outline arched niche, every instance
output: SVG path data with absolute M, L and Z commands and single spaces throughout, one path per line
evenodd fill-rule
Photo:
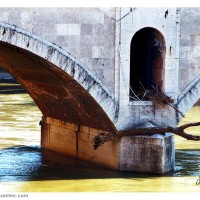
M 163 72 L 165 56 L 166 49 L 165 42 L 163 35 L 159 31 L 154 28 L 148 27 L 141 29 L 135 33 L 131 41 L 130 50 L 130 101 L 134 95 L 135 94 L 139 96 L 143 95 L 144 88 L 147 90 L 155 88 L 160 89 L 163 87 Z

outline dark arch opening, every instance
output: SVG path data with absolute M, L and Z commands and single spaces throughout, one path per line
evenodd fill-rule
M 161 33 L 157 30 L 153 28 L 148 27 L 142 29 L 135 33 L 132 39 L 130 49 L 130 101 L 135 94 L 139 97 L 143 95 L 145 89 L 147 90 L 156 88 L 160 90 L 163 86 L 163 71 L 165 52 L 166 51 L 164 38 Z

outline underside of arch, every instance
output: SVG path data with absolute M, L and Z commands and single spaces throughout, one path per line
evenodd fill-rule
M 0 65 L 11 74 L 15 77 L 18 82 L 25 88 L 38 106 L 44 116 L 62 120 L 65 121 L 109 131 L 115 131 L 115 127 L 113 121 L 117 114 L 112 115 L 112 113 L 116 113 L 116 108 L 115 103 L 109 94 L 104 89 L 99 82 L 92 78 L 92 76 L 81 68 L 74 60 L 67 58 L 64 64 L 63 59 L 64 55 L 59 53 L 58 49 L 45 45 L 42 46 L 43 50 L 47 52 L 46 56 L 40 56 L 33 52 L 31 52 L 31 46 L 33 42 L 38 52 L 43 51 L 40 48 L 41 41 L 37 42 L 35 38 L 26 34 L 19 33 L 19 31 L 4 28 L 1 33 L 0 42 Z M 22 44 L 18 46 L 12 43 L 17 43 L 17 40 L 12 40 L 12 37 L 17 38 L 17 34 L 26 44 Z M 56 53 L 57 57 L 57 60 L 52 63 L 53 57 Z M 57 63 L 60 58 L 60 66 L 54 64 Z M 105 109 L 108 106 L 108 113 Z M 26 49 L 21 48 L 26 45 Z M 43 46 L 47 46 L 46 50 Z M 109 109 L 113 109 L 111 113 Z M 84 71 L 81 76 L 81 71 Z M 27 36 L 28 38 L 28 44 L 27 41 Z

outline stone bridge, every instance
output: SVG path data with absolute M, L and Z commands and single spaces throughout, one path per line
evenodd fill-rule
M 117 142 L 108 142 L 97 150 L 93 150 L 92 143 L 94 136 L 103 131 L 114 132 L 118 130 L 124 130 L 142 126 L 146 127 L 170 125 L 177 126 L 181 118 L 175 110 L 168 107 L 162 108 L 146 100 L 131 99 L 132 91 L 128 87 L 133 87 L 135 91 L 139 90 L 134 81 L 139 78 L 147 89 L 156 81 L 165 91 L 169 95 L 174 99 L 179 110 L 185 114 L 200 97 L 200 75 L 198 50 L 200 46 L 197 33 L 184 32 L 181 30 L 186 28 L 185 21 L 180 18 L 187 14 L 191 16 L 196 15 L 196 11 L 191 9 L 161 8 L 139 8 L 133 9 L 127 8 L 95 9 L 97 8 L 78 9 L 76 14 L 80 12 L 78 20 L 72 9 L 61 10 L 61 14 L 69 12 L 74 18 L 65 23 L 59 24 L 63 19 L 58 16 L 59 22 L 52 22 L 57 28 L 57 34 L 68 36 L 69 41 L 73 40 L 74 46 L 67 48 L 60 43 L 60 38 L 49 40 L 47 36 L 48 31 L 40 37 L 33 33 L 36 25 L 40 26 L 40 19 L 45 14 L 45 19 L 50 20 L 50 14 L 58 13 L 57 9 L 53 9 L 47 14 L 49 10 L 40 11 L 32 9 L 26 12 L 21 8 L 13 10 L 5 9 L 0 10 L 5 22 L 12 21 L 12 25 L 2 22 L 0 24 L 0 65 L 17 79 L 16 80 L 24 87 L 33 99 L 43 114 L 41 130 L 42 136 L 42 147 L 81 159 L 112 168 L 117 170 L 162 173 L 172 170 L 174 165 L 174 144 L 172 134 L 130 137 L 125 137 Z M 35 13 L 39 13 L 40 17 L 27 31 L 16 26 L 20 24 L 24 28 L 34 20 Z M 21 21 L 11 18 L 16 12 L 21 16 Z M 141 66 L 142 71 L 133 67 L 136 63 Z M 145 44 L 148 44 L 148 49 L 144 52 Z M 187 41 L 190 35 L 192 45 Z M 83 50 L 81 54 L 77 53 L 77 49 Z M 85 38 L 89 38 L 88 43 L 84 43 Z M 161 22 L 158 16 L 163 17 Z M 165 15 L 168 10 L 169 16 Z M 147 64 L 143 61 L 149 60 Z M 106 74 L 101 76 L 102 72 Z M 81 41 L 76 44 L 77 40 Z

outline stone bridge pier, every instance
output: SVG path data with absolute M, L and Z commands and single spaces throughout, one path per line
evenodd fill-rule
M 184 115 L 200 97 L 199 58 L 199 35 L 192 32 L 192 27 L 185 32 L 181 31 L 188 23 L 183 23 L 180 18 L 189 15 L 188 19 L 195 19 L 193 10 L 170 8 L 126 8 L 98 9 L 94 8 L 80 9 L 63 8 L 58 12 L 59 8 L 46 10 L 42 21 L 43 11 L 31 7 L 30 10 L 16 9 L 12 11 L 0 9 L 6 22 L 10 21 L 9 16 L 13 16 L 17 10 L 22 19 L 17 21 L 13 18 L 13 24 L 19 24 L 24 29 L 0 21 L 0 65 L 12 75 L 26 89 L 41 111 L 43 115 L 41 123 L 41 147 L 110 168 L 116 170 L 163 174 L 174 169 L 175 152 L 173 134 L 169 133 L 147 136 L 143 135 L 124 137 L 119 141 L 105 143 L 96 150 L 93 149 L 93 139 L 100 132 L 113 132 L 133 129 L 137 127 L 170 126 L 177 126 L 182 117 L 175 110 L 167 106 L 162 107 L 141 96 L 141 83 L 146 90 L 154 88 L 164 89 L 165 93 L 174 99 L 176 106 Z M 51 18 L 51 27 L 57 35 L 50 35 L 50 32 L 44 33 Z M 32 32 L 38 27 L 44 28 L 41 38 Z M 38 18 L 37 24 L 30 24 Z M 68 48 L 62 46 L 62 42 L 68 46 Z M 28 27 L 30 31 L 24 31 Z M 188 42 L 189 37 L 192 41 Z
M 167 133 L 164 135 L 159 134 L 155 134 L 151 136 L 132 136 L 123 137 L 120 141 L 114 142 L 108 142 L 99 147 L 97 150 L 94 150 L 93 145 L 93 140 L 96 135 L 103 131 L 98 129 L 66 122 L 48 117 L 44 117 L 42 121 L 42 138 L 41 143 L 42 147 L 64 154 L 80 159 L 84 160 L 116 170 L 125 171 L 133 171 L 151 173 L 157 173 L 162 174 L 172 170 L 174 166 L 174 147 L 173 134 Z M 141 127 L 152 127 L 152 123 L 144 123 Z
M 120 111 L 119 103 L 107 89 L 103 85 L 87 68 L 76 59 L 68 53 L 64 51 L 59 47 L 17 27 L 2 23 L 0 24 L 0 65 L 14 76 L 19 83 L 24 87 L 36 103 L 44 115 L 41 125 L 41 146 L 44 148 L 97 164 L 102 165 L 115 170 L 163 173 L 173 169 L 174 155 L 173 138 L 171 134 L 162 135 L 127 137 L 122 138 L 120 142 L 108 142 L 97 150 L 93 150 L 93 140 L 96 135 L 101 132 L 116 132 L 124 121 L 123 117 Z M 144 123 L 143 126 L 152 126 L 152 123 Z

